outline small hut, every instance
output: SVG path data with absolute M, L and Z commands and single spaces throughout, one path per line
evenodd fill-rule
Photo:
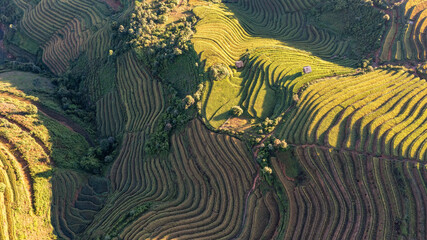
M 304 68 L 303 66 L 303 70 L 304 74 L 311 73 L 312 71 L 311 67 L 309 66 L 305 66 Z
M 237 61 L 236 60 L 235 65 L 237 69 L 245 67 L 244 66 L 244 62 L 242 61 Z

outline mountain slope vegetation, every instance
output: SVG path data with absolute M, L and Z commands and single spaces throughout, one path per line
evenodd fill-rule
M 5 62 L 0 68 L 0 218 L 0 239 L 351 239 L 426 239 L 427 151 L 425 121 L 425 2 L 417 0 L 230 0 L 216 1 L 194 0 L 77 0 L 73 1 L 51 0 L 1 0 L 0 37 L 0 56 L 5 56 Z

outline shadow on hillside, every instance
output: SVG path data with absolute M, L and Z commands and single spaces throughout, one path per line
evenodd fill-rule
M 232 12 L 235 15 L 227 17 L 236 19 L 245 31 L 250 35 L 254 37 L 261 37 L 274 39 L 282 42 L 287 46 L 306 51 L 317 57 L 329 62 L 330 62 L 347 67 L 357 67 L 358 61 L 354 59 L 350 59 L 348 55 L 350 55 L 348 48 L 343 55 L 335 55 L 331 52 L 325 53 L 325 49 L 332 45 L 328 43 L 321 45 L 314 45 L 314 42 L 307 42 L 309 39 L 310 26 L 312 29 L 315 26 L 303 24 L 298 31 L 302 31 L 303 38 L 299 39 L 294 39 L 297 37 L 283 35 L 284 32 L 294 27 L 280 23 L 281 28 L 273 28 L 269 27 L 269 24 L 275 24 L 278 26 L 275 22 L 281 20 L 281 18 L 277 18 L 277 16 L 273 16 L 269 19 L 263 19 L 263 22 L 258 22 L 244 10 L 236 3 L 225 3 L 226 9 Z M 336 45 L 345 41 L 335 34 L 325 29 L 321 29 L 315 28 L 318 30 L 326 31 L 329 35 L 337 37 L 339 41 L 336 41 Z M 299 18 L 298 21 L 302 21 Z
M 16 71 L 0 73 L 0 97 L 3 98 L 1 120 L 14 131 L 21 131 L 23 137 L 17 136 L 16 145 L 25 145 L 26 151 L 13 151 L 14 156 L 20 157 L 19 162 L 29 184 L 34 212 L 42 212 L 47 214 L 42 217 L 49 218 L 59 239 L 77 239 L 77 234 L 82 233 L 92 221 L 94 216 L 104 206 L 104 202 L 109 190 L 110 185 L 107 179 L 99 176 L 91 175 L 81 170 L 82 160 L 87 154 L 90 145 L 80 133 L 72 125 L 81 126 L 61 113 L 54 110 L 60 108 L 53 96 L 54 90 L 50 79 L 31 73 Z M 35 97 L 41 99 L 36 102 Z M 46 223 L 50 222 L 46 218 Z
M 51 218 L 55 233 L 59 239 L 85 239 L 82 234 L 93 221 L 96 214 L 104 207 L 106 199 L 109 193 L 110 184 L 106 178 L 95 176 L 88 176 L 85 174 L 70 170 L 59 170 L 52 176 L 52 197 Z
M 218 115 L 216 115 L 210 120 L 217 121 L 223 121 L 227 120 L 230 116 L 230 113 L 229 112 L 225 112 Z

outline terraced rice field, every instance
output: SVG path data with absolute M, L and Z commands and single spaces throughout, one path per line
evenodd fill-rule
M 318 144 L 340 148 L 351 149 L 361 152 L 370 153 L 377 156 L 385 155 L 420 160 L 426 160 L 426 149 L 424 133 L 424 122 L 427 116 L 424 111 L 425 105 L 424 101 L 426 82 L 404 71 L 384 70 L 378 70 L 369 74 L 330 79 L 311 85 L 303 94 L 297 110 L 293 113 L 295 117 L 289 120 L 278 134 L 282 137 L 298 144 Z
M 174 135 L 172 139 L 172 152 L 165 158 L 148 158 L 144 156 L 140 143 L 144 141 L 144 134 L 126 134 L 121 152 L 113 166 L 110 175 L 113 190 L 112 197 L 105 204 L 110 207 L 101 210 L 93 224 L 89 226 L 88 231 L 94 237 L 101 232 L 112 234 L 112 230 L 123 229 L 119 236 L 124 239 L 160 239 L 164 238 L 197 239 L 230 239 L 234 237 L 249 239 L 271 238 L 274 234 L 279 221 L 280 215 L 276 198 L 272 193 L 262 194 L 255 186 L 258 178 L 255 164 L 251 162 L 249 154 L 242 142 L 227 135 L 216 134 L 208 131 L 199 120 L 193 120 L 183 133 Z M 149 202 L 152 207 L 127 226 L 120 226 L 120 219 L 134 209 Z
M 426 61 L 426 41 L 427 13 L 426 11 L 427 1 L 421 0 L 407 0 L 391 13 L 391 18 L 388 31 L 381 53 L 380 61 L 398 61 L 402 60 L 419 61 Z M 402 58 L 398 57 L 402 55 Z
M 150 135 L 155 133 L 159 120 L 168 107 L 163 82 L 138 60 L 133 50 L 116 51 L 114 44 L 118 39 L 113 35 L 112 20 L 122 23 L 133 10 L 132 2 L 122 1 L 123 11 L 114 15 L 103 1 L 93 0 L 60 1 L 54 0 L 29 1 L 13 0 L 25 12 L 18 26 L 21 35 L 29 38 L 43 50 L 42 61 L 56 76 L 66 72 L 74 59 L 89 68 L 81 85 L 96 106 L 96 120 L 99 136 L 106 137 L 114 136 L 119 143 L 113 164 L 105 168 L 105 176 L 93 176 L 78 170 L 72 154 L 59 160 L 55 152 L 55 128 L 66 128 L 34 108 L 37 99 L 15 89 L 3 89 L 0 94 L 0 184 L 0 222 L 0 239 L 27 239 L 31 236 L 56 236 L 61 239 L 400 239 L 425 239 L 427 229 L 427 165 L 426 82 L 407 71 L 377 69 L 370 73 L 358 74 L 354 69 L 355 61 L 348 58 L 349 42 L 329 31 L 312 26 L 305 15 L 320 0 L 242 0 L 235 3 L 205 5 L 196 7 L 193 12 L 199 19 L 192 42 L 200 60 L 186 66 L 197 79 L 207 77 L 210 66 L 223 65 L 230 74 L 223 80 L 204 79 L 205 88 L 200 105 L 200 115 L 172 134 L 169 152 L 156 156 L 148 156 L 143 148 Z M 390 12 L 391 20 L 379 56 L 383 62 L 397 60 L 425 60 L 425 1 L 409 1 Z M 266 183 L 266 169 L 257 164 L 258 150 L 268 136 L 257 134 L 261 142 L 250 152 L 244 134 L 240 140 L 229 135 L 209 131 L 204 124 L 218 128 L 230 117 L 229 110 L 236 105 L 243 107 L 245 120 L 275 118 L 285 114 L 279 128 L 270 134 L 288 142 L 291 154 L 277 155 L 271 150 L 272 157 L 266 160 L 272 169 L 273 186 Z M 294 155 L 309 178 L 300 183 L 287 176 L 285 161 L 280 157 Z M 181 76 L 182 90 L 196 89 L 195 81 Z M 80 135 L 77 140 L 85 144 L 79 156 L 85 156 L 88 146 Z M 402 32 L 402 19 L 414 21 Z M 236 60 L 243 60 L 245 66 L 239 70 L 234 66 Z M 302 74 L 303 66 L 312 66 L 312 74 Z M 204 73 L 195 70 L 202 66 L 206 69 Z M 59 166 L 51 172 L 53 162 Z M 166 74 L 171 82 L 174 74 Z M 51 129 L 40 123 L 50 123 Z M 278 192 L 282 187 L 286 197 Z M 67 135 L 76 134 L 64 129 Z M 293 99 L 297 92 L 300 100 Z
M 21 31 L 28 36 L 33 39 L 41 45 L 48 41 L 56 32 L 65 26 L 77 16 L 87 24 L 86 26 L 98 25 L 102 24 L 103 20 L 101 17 L 103 15 L 103 11 L 108 13 L 106 6 L 96 1 L 89 0 L 67 1 L 41 0 L 37 5 L 30 9 L 24 7 L 24 14 L 20 24 Z
M 97 102 L 97 125 L 102 136 L 115 136 L 120 134 L 124 129 L 125 120 L 124 115 L 123 108 L 123 104 L 120 99 L 117 91 L 106 94 L 102 99 Z
M 139 131 L 146 130 L 148 134 L 153 131 L 155 121 L 157 120 L 165 105 L 165 102 L 163 98 L 163 92 L 162 85 L 151 77 L 149 72 L 143 66 L 139 65 L 134 54 L 130 52 L 117 59 L 117 85 L 119 92 L 118 94 L 125 107 L 126 118 L 125 131 Z
M 296 148 L 298 161 L 304 166 L 311 180 L 302 185 L 297 185 L 291 180 L 287 179 L 280 159 L 272 159 L 273 165 L 281 182 L 285 186 L 289 199 L 289 224 L 286 231 L 285 239 L 396 239 L 400 238 L 417 239 L 426 239 L 426 223 L 427 175 L 425 168 L 414 163 L 396 159 L 381 159 L 344 150 L 337 150 L 325 147 L 304 146 Z
M 15 72 L 15 74 L 5 73 L 0 75 L 0 113 L 0 184 L 3 188 L 0 194 L 1 205 L 0 210 L 1 225 L 0 230 L 0 239 L 29 239 L 33 237 L 53 237 L 50 222 L 50 214 L 52 193 L 50 179 L 53 160 L 57 160 L 57 164 L 64 164 L 64 155 L 71 164 L 73 154 L 82 154 L 77 144 L 74 153 L 70 154 L 71 145 L 64 148 L 64 144 L 70 144 L 69 139 L 63 137 L 64 131 L 68 136 L 77 137 L 81 145 L 85 142 L 83 137 L 77 135 L 46 115 L 31 102 L 37 98 L 27 95 L 16 88 L 21 80 L 16 76 L 20 73 Z M 23 74 L 28 77 L 37 76 L 33 74 Z M 61 145 L 61 157 L 57 150 Z M 31 81 L 31 77 L 25 81 Z
M 49 68 L 53 73 L 58 74 L 65 72 L 69 64 L 69 61 L 76 59 L 80 55 L 81 45 L 87 40 L 89 33 L 88 31 L 82 32 L 82 28 L 80 23 L 77 19 L 73 19 L 56 34 L 43 46 L 43 58 L 42 56 L 43 61 Z
M 52 225 L 54 226 L 56 235 L 62 239 L 76 239 L 80 233 L 82 233 L 92 221 L 96 213 L 104 206 L 104 202 L 108 189 L 108 183 L 105 179 L 93 177 L 87 179 L 87 177 L 76 172 L 67 170 L 68 171 L 57 171 L 52 179 L 53 192 L 52 201 Z
M 89 59 L 97 58 L 108 55 L 108 45 L 110 36 L 106 34 L 105 29 L 107 24 L 106 17 L 113 12 L 109 9 L 106 4 L 95 0 L 67 1 L 43 0 L 35 5 L 33 5 L 21 0 L 15 0 L 16 5 L 24 11 L 22 19 L 19 23 L 20 34 L 27 37 L 43 50 L 42 60 L 52 72 L 59 75 L 65 72 L 71 61 L 75 60 L 81 53 L 87 50 Z M 29 50 L 37 52 L 37 49 L 27 49 Z
M 291 21 L 300 17 L 299 12 L 282 15 L 284 29 L 273 30 L 266 26 L 259 26 L 257 22 L 253 20 L 246 22 L 245 11 L 234 5 L 226 6 L 230 8 L 208 7 L 198 7 L 194 9 L 195 14 L 201 19 L 196 28 L 197 31 L 193 39 L 196 52 L 200 53 L 202 60 L 206 60 L 206 69 L 213 65 L 222 64 L 227 66 L 231 76 L 221 81 L 208 82 L 208 93 L 204 96 L 202 114 L 213 127 L 219 127 L 227 118 L 227 113 L 233 105 L 242 105 L 252 117 L 261 118 L 277 116 L 280 111 L 289 106 L 289 101 L 294 93 L 305 83 L 316 78 L 351 72 L 351 68 L 343 66 L 351 66 L 353 62 L 348 60 L 341 60 L 337 63 L 324 61 L 320 57 L 342 56 L 346 50 L 346 46 L 344 42 L 336 43 L 334 38 L 322 38 L 327 34 L 312 27 L 307 33 L 300 36 L 295 33 L 290 27 L 297 29 L 307 29 Z M 234 63 L 248 53 L 250 57 L 243 71 L 235 70 Z M 292 48 L 299 44 L 314 46 L 310 50 L 319 57 L 315 57 L 312 53 Z M 312 66 L 314 73 L 306 77 L 302 73 L 302 67 L 308 65 Z M 288 39 L 285 33 L 292 34 L 294 40 Z M 277 105 L 271 101 L 277 97 L 283 101 L 276 101 Z M 339 48 L 328 49 L 331 44 Z M 315 49 L 324 49 L 323 54 Z

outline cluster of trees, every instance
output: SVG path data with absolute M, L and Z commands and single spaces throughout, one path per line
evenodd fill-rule
M 386 10 L 391 9 L 404 3 L 406 1 L 398 0 L 367 0 L 365 1 L 369 3 L 373 6 Z
M 8 61 L 5 63 L 5 67 L 11 69 L 21 71 L 31 72 L 36 73 L 41 73 L 46 72 L 37 66 L 33 63 L 29 62 L 25 63 L 17 61 Z
M 378 49 L 381 45 L 381 38 L 385 28 L 385 21 L 386 23 L 385 13 L 373 7 L 375 3 L 378 4 L 383 1 L 348 0 L 326 0 L 318 3 L 315 8 L 312 8 L 308 13 L 312 19 L 313 24 L 321 23 L 321 18 L 319 17 L 323 14 L 336 14 L 336 19 L 339 19 L 340 24 L 344 24 L 344 29 L 342 33 L 346 39 L 350 39 L 352 43 L 352 57 L 358 58 L 372 52 L 373 50 Z
M 133 12 L 128 26 L 118 25 L 117 30 L 119 34 L 125 36 L 131 46 L 136 49 L 138 56 L 146 65 L 150 67 L 154 74 L 158 73 L 166 64 L 177 56 L 188 50 L 191 46 L 190 39 L 193 34 L 193 27 L 197 20 L 195 16 L 183 17 L 177 21 L 166 24 L 169 14 L 177 6 L 177 0 L 161 0 L 159 1 L 154 1 L 150 3 L 146 2 L 137 3 Z
M 258 146 L 260 147 L 258 153 L 256 160 L 260 166 L 262 170 L 261 173 L 265 180 L 271 185 L 273 180 L 271 162 L 270 163 L 270 158 L 275 151 L 277 150 L 281 151 L 285 151 L 289 148 L 285 140 L 281 140 L 273 137 L 269 137 L 262 143 Z
M 115 152 L 117 145 L 116 139 L 113 137 L 106 138 L 100 139 L 99 144 L 95 147 L 89 148 L 87 155 L 83 157 L 79 163 L 81 168 L 86 171 L 97 174 L 100 174 L 103 164 L 107 164 L 113 161 L 114 159 Z
M 14 2 L 15 1 L 7 0 L 0 0 L 0 23 L 7 25 L 14 23 L 20 19 L 22 12 L 16 6 Z
M 54 79 L 53 83 L 57 85 L 56 97 L 59 101 L 63 110 L 68 114 L 76 116 L 82 120 L 87 123 L 95 123 L 95 112 L 94 105 L 89 103 L 87 100 L 87 92 L 84 88 L 80 88 L 80 84 L 83 80 L 85 76 L 81 76 L 68 73 L 59 78 Z
M 278 124 L 282 118 L 280 117 L 277 118 L 273 120 L 274 119 L 270 119 L 267 117 L 264 121 L 259 124 L 255 126 L 255 129 L 257 129 L 259 134 L 262 134 L 271 133 Z
M 183 126 L 190 120 L 191 120 L 195 112 L 193 107 L 195 102 L 199 98 L 189 95 L 184 98 L 185 99 L 180 99 L 176 90 L 172 86 L 167 85 L 166 90 L 166 99 L 168 99 L 168 106 L 165 112 L 163 112 L 158 121 L 156 130 L 149 138 L 145 145 L 145 152 L 150 155 L 155 155 L 167 152 L 169 151 L 169 140 L 173 130 L 179 128 Z M 198 89 L 203 89 L 203 84 L 202 87 Z
M 56 85 L 56 96 L 61 104 L 62 108 L 67 114 L 75 116 L 82 120 L 86 123 L 91 125 L 91 127 L 95 128 L 96 113 L 95 104 L 92 100 L 89 90 L 84 83 L 90 78 L 97 76 L 106 80 L 105 78 L 110 77 L 101 74 L 101 66 L 110 66 L 114 68 L 109 59 L 104 61 L 94 60 L 90 61 L 87 56 L 83 54 L 75 61 L 71 65 L 65 73 L 59 77 L 53 79 L 53 83 Z M 111 69 L 112 73 L 114 73 L 115 69 Z M 107 83 L 105 83 L 103 87 L 106 87 Z

